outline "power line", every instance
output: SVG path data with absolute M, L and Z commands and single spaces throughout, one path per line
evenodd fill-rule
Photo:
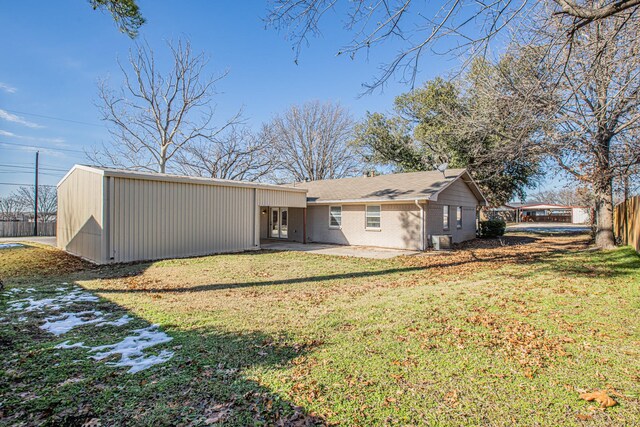
M 32 113 L 23 112 L 14 110 L 4 109 L 6 111 L 16 114 L 26 115 L 36 117 L 67 122 L 72 123 L 103 128 L 106 126 L 95 123 L 91 123 L 80 121 L 69 119 L 61 118 L 50 116 Z
M 0 174 L 31 174 L 34 172 L 32 171 L 6 171 L 0 170 Z M 61 173 L 57 174 L 42 172 L 38 174 L 45 176 L 58 177 L 62 177 L 64 174 Z
M 80 153 L 85 154 L 85 151 L 79 150 L 68 149 L 60 148 L 45 147 L 45 146 L 30 145 L 14 143 L 5 142 L 0 140 L 0 144 L 2 144 L 21 147 L 31 148 L 35 148 L 45 150 L 55 151 L 70 152 Z
M 34 167 L 34 165 L 28 165 L 22 166 L 22 164 L 4 164 L 0 163 L 0 167 L 6 167 L 23 169 L 27 169 L 32 170 Z M 52 171 L 66 172 L 69 170 L 67 169 L 66 169 L 41 167 L 38 169 Z
M 21 186 L 28 186 L 30 187 L 35 185 L 33 184 L 28 184 L 14 183 L 4 182 L 0 182 L 0 185 L 4 185 Z M 51 185 L 39 184 L 39 186 L 44 187 L 56 187 L 55 185 Z

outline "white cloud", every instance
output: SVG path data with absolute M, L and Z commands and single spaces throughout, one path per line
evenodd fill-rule
M 34 128 L 42 128 L 43 126 L 33 122 L 27 120 L 22 117 L 16 115 L 8 112 L 0 108 L 0 119 L 15 123 L 20 124 L 27 127 Z
M 0 82 L 0 90 L 4 91 L 8 93 L 13 93 L 17 92 L 17 90 L 16 88 L 4 83 Z
M 47 137 L 36 137 L 23 135 L 19 135 L 11 132 L 0 129 L 0 136 L 22 140 L 36 142 L 44 142 L 53 144 L 59 147 L 70 147 L 70 145 L 65 143 L 65 139 L 60 137 L 49 138 Z

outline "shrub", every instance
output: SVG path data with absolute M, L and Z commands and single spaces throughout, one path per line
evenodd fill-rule
M 502 219 L 490 219 L 492 220 L 480 221 L 479 226 L 479 236 L 482 238 L 492 238 L 504 235 L 506 227 L 506 222 Z

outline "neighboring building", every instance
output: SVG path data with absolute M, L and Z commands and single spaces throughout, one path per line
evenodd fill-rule
M 286 186 L 140 172 L 77 165 L 58 183 L 58 247 L 97 263 L 124 262 L 193 256 L 260 249 L 260 239 L 275 239 L 302 242 L 316 242 L 423 250 L 429 246 L 432 236 L 449 235 L 454 243 L 475 238 L 477 211 L 487 202 L 465 169 L 385 175 L 309 182 Z
M 591 216 L 591 209 L 583 206 L 573 206 L 542 203 L 510 203 L 502 206 L 485 208 L 482 215 L 483 219 L 490 219 L 501 218 L 508 222 L 539 222 L 547 223 L 554 222 L 580 224 L 586 224 L 590 222 Z
M 299 188 L 308 189 L 307 237 L 309 241 L 353 245 L 362 245 L 423 250 L 429 246 L 433 235 L 450 235 L 455 243 L 476 238 L 476 220 L 479 206 L 486 206 L 486 201 L 474 181 L 464 169 L 451 169 L 443 173 L 439 171 L 419 172 L 316 181 L 294 184 Z

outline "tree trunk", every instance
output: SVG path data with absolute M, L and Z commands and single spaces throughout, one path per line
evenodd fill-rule
M 163 144 L 160 150 L 160 159 L 158 164 L 159 168 L 159 173 L 165 173 L 166 168 L 167 156 L 167 149 L 168 145 L 164 144 Z
M 612 184 L 611 179 L 601 175 L 598 179 L 594 189 L 596 202 L 596 231 L 595 242 L 598 247 L 602 249 L 611 249 L 615 247 L 615 242 L 613 230 L 613 201 Z

